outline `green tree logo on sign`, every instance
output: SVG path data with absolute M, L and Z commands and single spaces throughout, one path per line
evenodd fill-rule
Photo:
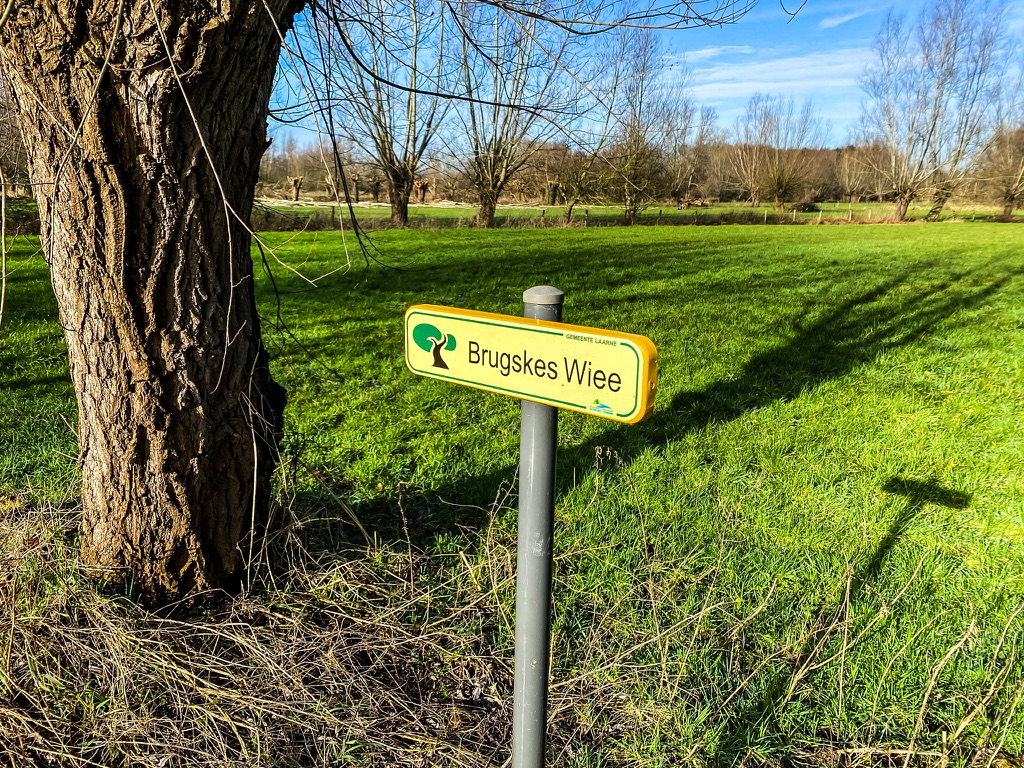
M 416 326 L 413 330 L 412 337 L 416 345 L 425 351 L 433 353 L 433 367 L 444 369 L 450 368 L 441 356 L 442 349 L 450 351 L 456 349 L 456 338 L 452 335 L 443 333 L 433 325 L 424 323 Z

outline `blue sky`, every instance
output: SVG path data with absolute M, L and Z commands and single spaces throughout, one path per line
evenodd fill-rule
M 720 128 L 731 129 L 751 95 L 757 91 L 795 97 L 801 103 L 810 97 L 817 112 L 828 123 L 827 143 L 837 146 L 845 143 L 861 111 L 862 94 L 857 81 L 872 58 L 872 44 L 888 11 L 904 14 L 909 21 L 915 20 L 926 1 L 881 2 L 870 0 L 809 0 L 792 21 L 778 0 L 763 0 L 738 22 L 723 27 L 665 32 L 663 41 L 671 58 L 685 60 L 692 74 L 691 89 L 695 102 L 716 109 Z M 1019 33 L 1024 26 L 1024 2 L 1008 2 L 1010 29 Z M 801 0 L 786 0 L 788 9 L 796 10 Z
M 786 12 L 798 9 L 800 0 L 760 0 L 754 9 L 735 23 L 716 27 L 661 32 L 669 62 L 684 62 L 691 72 L 690 91 L 695 103 L 716 109 L 719 127 L 730 131 L 751 96 L 756 92 L 794 97 L 800 105 L 809 98 L 826 126 L 825 142 L 829 147 L 847 144 L 861 111 L 863 95 L 858 82 L 865 68 L 873 59 L 872 46 L 887 12 L 901 13 L 912 23 L 931 0 L 808 0 L 793 18 Z M 1024 0 L 1007 0 L 1009 32 L 1019 38 L 1024 36 Z M 299 128 L 278 129 L 304 137 L 299 140 L 310 140 Z

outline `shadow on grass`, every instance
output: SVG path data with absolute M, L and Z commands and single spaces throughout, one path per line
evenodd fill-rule
M 833 601 L 819 608 L 806 634 L 787 656 L 785 667 L 764 671 L 768 679 L 761 695 L 752 697 L 728 716 L 721 743 L 713 758 L 714 764 L 724 766 L 759 762 L 768 755 L 788 754 L 794 752 L 793 745 L 787 743 L 786 731 L 780 721 L 783 710 L 794 699 L 801 695 L 805 680 L 830 657 L 842 654 L 850 638 L 863 638 L 873 625 L 896 610 L 895 606 L 881 606 L 874 612 L 861 610 L 861 603 L 872 603 L 871 588 L 890 554 L 929 503 L 952 509 L 965 509 L 971 503 L 971 494 L 944 487 L 934 477 L 923 481 L 896 476 L 880 486 L 884 492 L 906 499 L 873 551 L 858 565 L 852 564 L 845 587 Z M 822 734 L 820 747 L 824 753 L 830 749 L 828 734 Z M 782 765 L 793 764 L 783 758 Z
M 613 447 L 625 460 L 653 446 L 664 447 L 685 436 L 717 424 L 725 424 L 773 403 L 791 401 L 823 384 L 835 380 L 893 350 L 904 348 L 939 330 L 956 312 L 980 306 L 1009 283 L 1014 273 L 1011 267 L 991 266 L 987 272 L 965 270 L 935 278 L 936 265 L 924 263 L 882 281 L 834 306 L 812 299 L 801 317 L 794 322 L 787 342 L 752 356 L 736 375 L 699 389 L 678 392 L 668 403 L 660 401 L 652 417 L 637 425 L 612 424 L 579 444 L 559 449 L 556 493 L 567 491 L 577 473 L 591 468 L 598 447 Z M 506 466 L 491 472 L 465 477 L 423 495 L 412 488 L 402 493 L 402 499 L 386 498 L 360 504 L 357 514 L 367 528 L 387 541 L 407 530 L 412 544 L 429 549 L 434 539 L 461 528 L 475 529 L 485 522 L 487 509 L 500 488 L 514 480 L 516 466 Z M 336 486 L 331 492 L 345 497 L 346 487 Z
M 821 298 L 809 300 L 802 315 L 792 322 L 785 342 L 751 355 L 735 375 L 696 389 L 679 391 L 667 402 L 661 401 L 652 417 L 639 425 L 622 425 L 606 422 L 607 426 L 578 444 L 559 448 L 558 493 L 568 490 L 576 470 L 588 471 L 599 447 L 611 447 L 626 460 L 652 447 L 665 447 L 687 435 L 730 422 L 771 404 L 788 402 L 874 362 L 887 353 L 906 348 L 947 330 L 956 314 L 982 306 L 1016 277 L 1013 265 L 994 263 L 983 269 L 951 272 L 927 262 L 889 277 L 878 277 L 871 285 L 835 304 Z M 795 666 L 784 665 L 754 693 L 738 697 L 723 718 L 726 731 L 711 761 L 718 766 L 740 763 L 754 750 L 764 750 L 776 755 L 791 752 L 778 713 L 799 689 L 799 679 L 793 676 L 802 659 L 812 658 L 836 638 L 829 634 L 849 616 L 852 602 L 868 599 L 865 587 L 876 580 L 888 557 L 906 535 L 927 503 L 960 509 L 971 501 L 967 493 L 942 487 L 937 481 L 892 477 L 881 489 L 907 498 L 875 547 L 852 563 L 849 586 L 834 602 L 823 606 L 815 623 L 794 650 Z M 410 545 L 429 552 L 436 548 L 437 539 L 462 529 L 477 529 L 487 521 L 486 509 L 499 491 L 513 480 L 517 468 L 509 466 L 463 478 L 426 494 L 410 488 L 399 497 L 359 505 L 358 517 L 371 533 L 386 541 L 408 537 Z M 344 487 L 332 489 L 343 498 Z
M 43 376 L 34 379 L 24 378 L 8 381 L 3 384 L 4 388 L 9 391 L 24 390 L 30 391 L 37 390 L 44 392 L 57 385 L 71 385 L 70 377 L 65 375 L 59 376 Z
M 907 498 L 906 504 L 891 525 L 870 559 L 857 575 L 854 584 L 854 590 L 858 591 L 876 578 L 885 559 L 893 548 L 909 529 L 913 521 L 921 512 L 927 504 L 934 504 L 950 509 L 962 510 L 967 508 L 972 498 L 970 494 L 942 487 L 935 478 L 923 481 L 899 477 L 893 477 L 880 488 L 887 493 Z
M 609 426 L 584 442 L 561 450 L 563 490 L 574 467 L 590 467 L 597 446 L 612 445 L 624 456 L 652 445 L 666 445 L 688 434 L 731 421 L 776 402 L 787 402 L 876 360 L 881 355 L 919 342 L 924 336 L 942 328 L 957 311 L 981 305 L 1010 279 L 1003 277 L 963 273 L 924 289 L 906 290 L 911 282 L 921 283 L 918 273 L 904 273 L 829 308 L 811 305 L 783 343 L 751 356 L 734 377 L 676 394 L 647 422 L 637 426 Z M 400 534 L 407 520 L 412 542 L 429 550 L 433 537 L 458 525 L 478 527 L 484 518 L 469 507 L 448 507 L 437 503 L 435 494 L 425 495 L 414 491 L 382 505 L 379 514 L 359 517 L 389 540 Z M 968 494 L 944 488 L 936 482 L 891 477 L 881 488 L 907 497 L 882 539 L 853 574 L 853 584 L 870 582 L 926 504 L 938 503 L 958 509 L 970 501 Z M 767 731 L 774 739 L 780 731 L 772 713 L 788 690 L 789 679 L 782 678 L 772 700 L 738 701 L 735 714 L 729 713 L 730 738 L 716 756 L 717 764 L 731 765 L 746 755 L 745 750 Z M 439 497 L 482 507 L 488 505 L 499 487 L 510 480 L 515 468 L 508 467 L 478 475 L 439 490 Z M 819 644 L 819 634 L 804 643 L 804 656 Z M 382 682 L 390 683 L 391 668 L 380 665 Z M 282 657 L 282 664 L 291 674 L 296 660 Z M 408 657 L 396 657 L 396 664 L 408 664 Z M 824 615 L 840 610 L 831 604 Z M 601 760 L 598 744 L 593 762 Z M 396 706 L 397 719 L 406 711 Z M 317 670 L 312 668 L 310 680 L 316 679 Z M 444 647 L 447 656 L 456 653 Z M 208 647 L 196 640 L 196 647 Z

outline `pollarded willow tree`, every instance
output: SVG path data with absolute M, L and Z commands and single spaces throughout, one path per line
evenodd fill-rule
M 81 549 L 85 566 L 113 577 L 127 576 L 156 599 L 227 584 L 240 578 L 254 543 L 249 533 L 263 522 L 282 420 L 285 393 L 271 378 L 253 295 L 253 267 L 246 223 L 266 142 L 266 113 L 280 47 L 280 29 L 287 28 L 300 5 L 292 0 L 226 4 L 96 0 L 18 1 L 0 36 L 0 65 L 14 95 L 29 156 L 30 175 L 39 200 L 44 247 L 68 347 L 71 374 L 77 396 L 83 515 Z
M 435 140 L 451 101 L 442 94 L 450 89 L 451 64 L 445 56 L 450 20 L 444 12 L 444 5 L 433 0 L 353 0 L 340 7 L 322 7 L 315 22 L 316 67 L 309 66 L 310 52 L 301 58 L 320 109 L 334 113 L 328 123 L 329 130 L 349 144 L 359 148 L 370 164 L 386 179 L 393 225 L 407 226 L 409 202 L 428 151 Z
M 821 123 L 809 102 L 798 108 L 793 99 L 759 92 L 752 96 L 742 116 L 737 119 L 735 131 L 738 143 L 732 150 L 733 172 L 741 188 L 749 197 L 753 206 L 759 206 L 763 198 L 771 199 L 776 209 L 781 210 L 786 202 L 802 189 L 813 170 L 813 158 L 805 149 L 820 143 L 822 139 Z
M 452 50 L 457 62 L 456 90 L 461 101 L 454 110 L 458 136 L 449 148 L 454 155 L 465 157 L 460 170 L 478 197 L 477 227 L 492 227 L 499 198 L 515 175 L 574 115 L 572 63 L 580 51 L 582 38 L 561 26 L 547 24 L 542 18 L 548 6 L 541 0 L 529 0 L 519 6 L 525 14 L 510 15 L 501 8 L 470 0 L 458 0 L 459 26 L 465 31 Z
M 1024 126 L 1012 130 L 1001 126 L 996 131 L 978 161 L 978 172 L 982 185 L 1002 208 L 1002 218 L 1009 221 L 1012 217 L 1015 208 L 1019 207 L 1024 197 Z
M 978 182 L 1002 208 L 1002 219 L 1011 220 L 1014 211 L 1024 199 L 1024 69 L 1020 61 L 1014 81 L 1007 83 L 994 107 L 995 120 L 991 135 L 987 137 L 984 148 L 976 160 L 974 172 Z
M 886 179 L 895 202 L 895 219 L 904 220 L 911 201 L 931 192 L 932 205 L 927 218 L 936 221 L 950 195 L 966 180 L 971 163 L 991 125 L 992 109 L 997 100 L 1005 68 L 1001 41 L 1006 32 L 1004 3 L 999 0 L 939 0 L 923 12 L 915 27 L 908 29 L 900 16 L 888 16 L 873 46 L 877 61 L 866 71 L 861 84 L 868 98 L 863 116 L 865 144 L 880 143 L 887 151 L 874 170 Z
M 584 201 L 601 199 L 603 188 L 613 172 L 606 152 L 614 139 L 615 128 L 619 119 L 619 99 L 623 93 L 623 84 L 626 73 L 626 57 L 622 55 L 629 41 L 629 30 L 625 29 L 616 34 L 604 35 L 593 48 L 587 68 L 580 75 L 581 81 L 587 83 L 583 100 L 586 119 L 565 134 L 569 142 L 543 151 L 542 158 L 548 170 L 554 170 L 554 186 L 550 174 L 548 180 L 549 204 L 555 205 L 559 196 L 564 204 L 562 221 L 565 226 L 571 225 L 575 208 Z
M 677 116 L 672 116 L 666 131 L 666 151 L 665 156 L 670 182 L 670 192 L 678 208 L 682 209 L 701 196 L 700 190 L 708 176 L 711 156 L 717 137 L 715 126 L 717 116 L 715 110 L 709 107 L 697 108 L 689 102 L 685 102 L 685 109 L 680 110 Z
M 254 297 L 249 220 L 261 157 L 266 149 L 268 105 L 284 37 L 304 7 L 314 16 L 326 6 L 301 0 L 10 0 L 0 35 L 0 71 L 10 86 L 25 137 L 31 178 L 40 203 L 43 248 L 51 270 L 79 409 L 78 433 L 82 476 L 82 560 L 87 569 L 130 581 L 153 600 L 166 600 L 204 589 L 237 585 L 258 552 L 277 456 L 285 397 L 271 376 Z M 577 6 L 538 6 L 501 8 L 518 18 L 587 30 L 618 21 L 676 26 L 719 23 L 748 9 L 749 3 L 708 0 L 596 20 Z M 457 14 L 460 6 L 445 4 L 445 13 Z
M 609 156 L 614 186 L 622 201 L 624 225 L 632 225 L 638 215 L 660 195 L 666 186 L 663 171 L 663 155 L 666 130 L 676 112 L 675 108 L 682 98 L 681 89 L 684 83 L 677 83 L 677 89 L 670 92 L 664 85 L 665 66 L 664 53 L 654 32 L 648 29 L 629 29 L 623 36 L 623 49 L 620 55 L 623 67 L 615 115 L 617 123 Z

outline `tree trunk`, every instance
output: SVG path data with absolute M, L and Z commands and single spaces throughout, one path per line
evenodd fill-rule
M 1001 218 L 1006 221 L 1011 221 L 1016 204 L 1016 199 L 1010 199 L 1003 202 L 1002 216 Z
M 285 392 L 271 379 L 254 298 L 248 226 L 261 155 L 266 147 L 266 116 L 279 50 L 279 28 L 287 28 L 301 4 L 290 0 L 233 3 L 214 14 L 207 5 L 127 0 L 121 19 L 110 0 L 64 0 L 57 9 L 22 2 L 0 36 L 4 72 L 20 109 L 34 185 L 39 192 L 42 238 L 69 350 L 70 369 L 78 400 L 83 522 L 81 553 L 86 568 L 110 578 L 129 581 L 149 599 L 162 601 L 199 590 L 237 585 L 258 550 L 280 432 Z
M 441 353 L 446 346 L 449 340 L 448 334 L 442 334 L 441 338 L 433 343 L 431 351 L 433 356 L 433 367 L 439 368 L 447 370 L 449 367 L 446 363 L 441 355 Z
M 639 209 L 639 203 L 633 194 L 630 188 L 626 187 L 624 191 L 623 218 L 623 226 L 630 226 L 634 225 Z
M 937 222 L 946 203 L 952 195 L 952 191 L 947 189 L 941 189 L 935 192 L 933 199 L 933 203 L 926 217 L 926 221 L 931 222 Z
M 404 228 L 408 226 L 408 215 L 409 203 L 412 191 L 412 187 L 411 180 L 407 183 L 403 180 L 396 181 L 392 180 L 389 183 L 389 197 L 391 209 L 391 222 L 395 227 Z
M 903 196 L 898 196 L 895 200 L 895 206 L 894 217 L 896 221 L 905 221 L 911 198 Z
M 495 218 L 498 194 L 495 192 L 487 191 L 481 192 L 476 217 L 476 226 L 479 228 L 488 228 L 493 227 Z
M 575 205 L 577 204 L 577 199 L 569 199 L 567 201 L 563 215 L 563 226 L 567 227 L 571 225 Z

